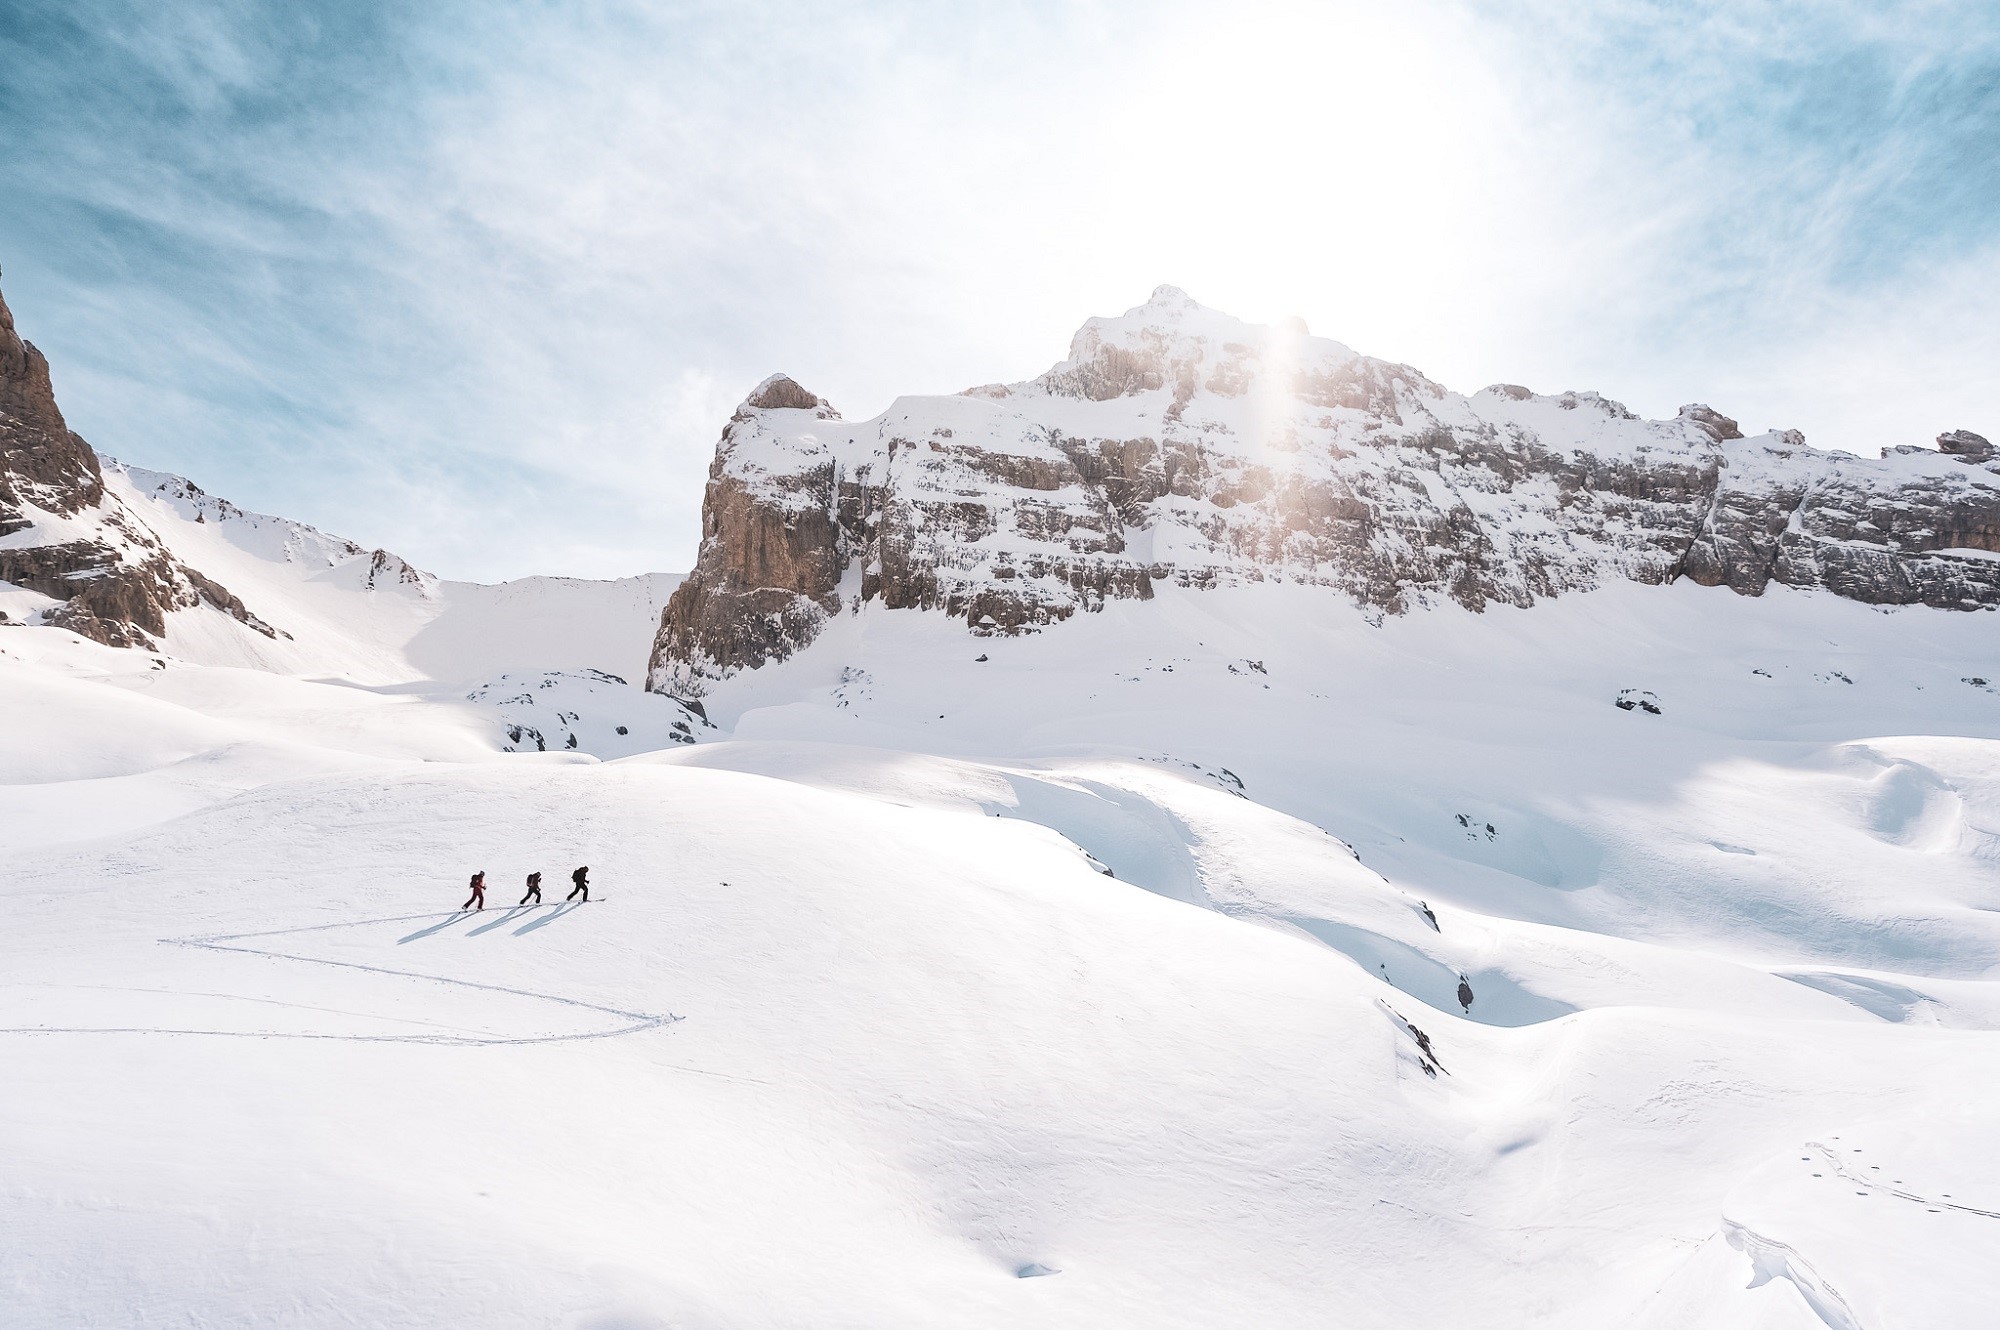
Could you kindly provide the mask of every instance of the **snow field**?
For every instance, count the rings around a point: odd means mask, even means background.
[[[1034,638],[977,640],[935,615],[863,616],[708,699],[719,729],[653,752],[608,722],[663,700],[557,674],[579,749],[505,754],[507,713],[453,682],[314,680],[102,649],[46,629],[0,630],[0,847],[3,851],[0,1323],[84,1325],[853,1326],[1473,1325],[1980,1326],[1999,1207],[1982,1109],[2000,1072],[1991,860],[2000,700],[1959,679],[1998,673],[1984,616],[1876,612],[1819,597],[1624,588],[1476,618],[1452,610],[1373,627],[1302,588],[1267,587],[1113,607]],[[1848,1205],[1816,1162],[1839,1136],[1903,1180]],[[455,916],[473,868],[490,875],[484,915]],[[598,901],[562,906],[574,865],[589,862]],[[513,910],[529,868],[545,872],[544,909]],[[1650,690],[1660,715],[1616,708],[1623,688]]]

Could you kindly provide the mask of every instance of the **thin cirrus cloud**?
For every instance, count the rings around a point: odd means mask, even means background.
[[[1252,319],[1299,313],[1320,331],[1469,389],[1494,380],[1601,389],[1652,415],[1707,398],[1753,427],[1800,426],[1818,444],[1868,451],[1958,427],[2000,429],[2000,396],[1986,371],[2000,351],[2000,173],[1985,168],[2000,125],[2000,37],[1985,5],[1837,6],[1490,3],[995,4],[978,9],[866,3],[290,6],[247,0],[174,5],[16,2],[0,34],[0,258],[19,321],[50,352],[72,422],[103,449],[407,556],[448,575],[495,578],[537,571],[600,575],[687,566],[710,449],[734,402],[764,374],[783,368],[858,416],[901,394],[1036,374],[1087,314],[1120,311],[1163,280]]]

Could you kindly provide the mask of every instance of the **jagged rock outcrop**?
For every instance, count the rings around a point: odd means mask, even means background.
[[[19,336],[4,296],[0,296],[0,537],[10,536],[28,526],[27,505],[68,517],[102,500],[103,488],[94,453],[84,441],[68,429],[55,400],[47,361],[39,350]]]
[[[57,603],[43,616],[47,622],[112,646],[151,647],[166,629],[166,617],[172,610],[208,604],[267,636],[275,632],[224,587],[205,574],[177,563],[144,524],[107,492],[98,456],[82,438],[69,430],[55,400],[48,364],[40,351],[19,336],[4,298],[0,298],[0,582],[39,593]]]
[[[1961,429],[1946,432],[1937,436],[1936,442],[1941,453],[1960,457],[1969,461],[1982,462],[1992,459],[1995,454],[1995,446],[1984,437],[1970,431]]]
[[[831,616],[870,604],[946,611],[978,634],[1024,632],[1119,598],[1149,598],[1162,583],[1204,588],[1270,579],[1325,585],[1376,611],[1398,614],[1431,600],[1518,605],[1621,578],[1656,584],[1682,578],[1755,596],[1775,581],[1875,603],[1970,609],[2000,606],[2000,480],[1986,440],[1961,430],[1875,460],[1814,450],[1793,430],[1745,438],[1737,422],[1702,403],[1650,422],[1594,392],[1545,395],[1504,383],[1468,396],[1450,392],[1410,367],[1376,360],[1296,328],[1241,324],[1165,287],[1124,317],[1087,322],[1064,361],[1030,383],[978,387],[953,398],[902,398],[878,419],[850,425],[823,400],[781,375],[759,386],[726,427],[709,479],[699,562],[664,612],[648,686],[685,697],[808,644]]]
[[[663,613],[661,633],[689,663],[691,675],[718,675],[750,661],[781,657],[816,633],[824,618],[839,608],[839,585],[849,557],[849,536],[842,530],[843,506],[836,464],[769,435],[763,426],[768,414],[780,414],[796,426],[809,421],[840,422],[832,407],[784,375],[773,375],[751,393],[725,430],[711,469],[703,510],[703,535],[694,590],[678,589]]]

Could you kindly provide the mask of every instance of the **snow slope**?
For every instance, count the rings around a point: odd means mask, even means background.
[[[496,585],[441,581],[382,551],[372,551],[291,520],[253,513],[204,492],[185,479],[104,460],[106,485],[182,561],[229,587],[281,636],[266,637],[202,606],[170,615],[165,651],[188,660],[294,674],[341,675],[370,685],[432,680],[455,686],[505,671],[602,669],[634,680],[642,676],[659,614],[680,577],[658,573],[608,581],[536,576]]]
[[[733,674],[692,714],[640,717],[630,691],[581,672],[486,671],[488,687],[302,678],[103,648],[49,628],[0,628],[0,907],[6,914],[0,1112],[0,1325],[691,1327],[1351,1326],[1972,1327],[1988,1324],[2000,1215],[1989,1102],[2000,1077],[2000,643],[1988,618],[1772,588],[1761,600],[1626,583],[1536,606],[1370,618],[1309,587],[1269,584],[1116,602],[1036,636],[975,640],[945,615],[862,607],[788,660]],[[505,753],[521,706],[565,716],[578,747]],[[483,916],[451,913],[478,868],[495,882]],[[558,905],[575,864],[590,863],[598,900]],[[549,907],[511,908],[529,869],[547,874]]]
[[[599,671],[635,678],[647,663],[653,631],[679,577],[653,574],[607,582],[535,577],[497,586],[443,583],[384,550],[370,550],[296,522],[244,510],[178,476],[129,467],[98,453],[64,423],[46,358],[19,335],[4,300],[0,300],[0,624],[57,627],[107,645],[155,652],[189,661],[294,675],[335,676],[368,686],[430,681],[449,689],[508,671]]]

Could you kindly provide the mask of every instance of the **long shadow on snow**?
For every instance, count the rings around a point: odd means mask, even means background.
[[[1901,1023],[1910,1020],[1917,1011],[1933,1001],[1930,995],[1909,986],[1865,975],[1815,970],[1780,970],[1772,972],[1777,976],[1841,999],[1886,1021]]]
[[[1372,976],[1440,1011],[1458,1013],[1485,1024],[1510,1027],[1536,1024],[1576,1012],[1576,1006],[1527,991],[1502,970],[1487,968],[1466,972],[1476,998],[1470,1011],[1462,1010],[1456,1000],[1459,972],[1411,946],[1364,928],[1314,917],[1218,908],[1204,887],[1193,851],[1198,839],[1177,815],[1141,794],[1092,781],[1056,782],[1003,772],[1015,796],[1014,805],[984,804],[987,813],[1028,821],[1055,831],[1110,871],[1111,876],[1158,895],[1235,918],[1261,918],[1292,925],[1348,958]]]
[[[502,927],[526,913],[531,907],[517,905],[506,909],[491,920],[467,932],[466,937],[478,936]]]
[[[583,902],[559,904],[547,914],[531,921],[514,932],[517,937],[545,927],[579,908]]]
[[[1464,972],[1476,997],[1470,1010],[1459,1009],[1456,993],[1459,973],[1411,946],[1371,931],[1336,922],[1294,915],[1272,916],[1297,927],[1358,963],[1364,970],[1439,1011],[1459,1013],[1466,1018],[1493,1026],[1516,1027],[1545,1022],[1581,1010],[1574,1006],[1524,989],[1504,971],[1486,968]]]
[[[1002,772],[1013,792],[1016,803],[982,805],[988,813],[1031,822],[1049,829],[1073,843],[1118,878],[1161,896],[1206,908],[1213,908],[1191,852],[1196,840],[1185,824],[1168,810],[1136,793],[1090,781],[1059,783]]]
[[[397,939],[397,944],[401,945],[436,934],[466,916],[468,912],[461,910],[450,915],[438,922]],[[307,931],[305,930],[279,930],[283,931]],[[341,925],[330,925],[324,927],[333,927]]]

